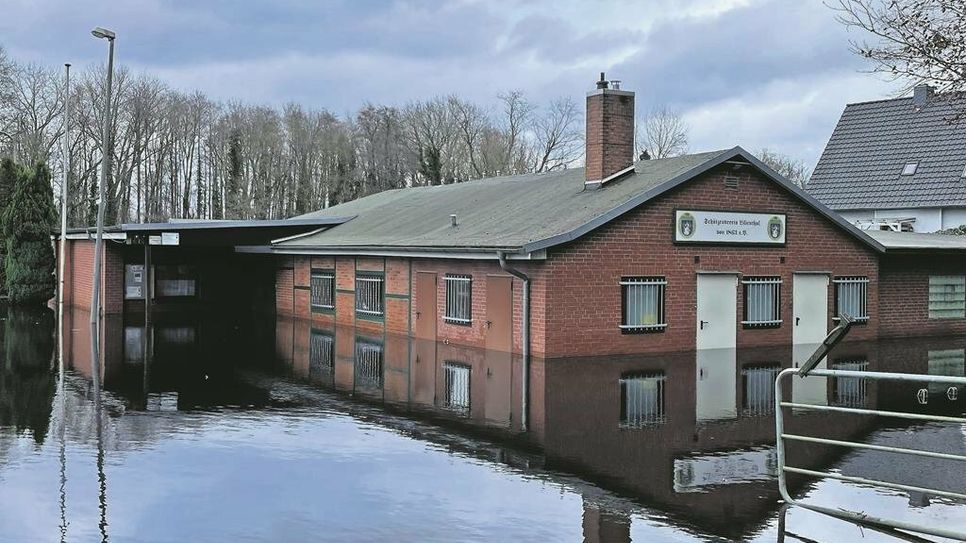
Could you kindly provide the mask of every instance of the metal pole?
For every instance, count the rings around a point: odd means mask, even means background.
[[[70,88],[70,63],[65,63],[65,70],[66,75],[65,90],[63,156],[63,166],[64,172],[61,190],[61,223],[58,270],[58,352],[61,365],[61,371],[63,370],[64,350],[64,341],[63,337],[64,317],[65,269],[65,253],[67,222],[67,201],[70,167],[69,142]]]
[[[100,295],[103,253],[103,236],[106,198],[107,192],[106,188],[110,175],[112,157],[111,118],[112,84],[114,48],[114,37],[109,37],[109,57],[107,71],[102,139],[102,161],[96,233],[91,311],[90,319],[92,339],[91,347],[92,359],[92,372],[95,386],[100,386],[100,354],[99,350],[100,326]]]

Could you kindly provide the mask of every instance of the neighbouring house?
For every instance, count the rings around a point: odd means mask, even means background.
[[[915,88],[913,97],[849,104],[844,111],[807,185],[807,190],[820,201],[862,229],[925,232],[933,232],[966,224],[966,118],[960,119],[966,112],[966,96],[959,94],[936,94],[931,87],[923,85]]]
[[[221,308],[259,310],[324,326],[347,324],[358,330],[353,351],[360,360],[378,352],[389,336],[411,338],[415,349],[434,349],[437,342],[545,358],[645,353],[733,351],[743,347],[782,346],[806,357],[844,312],[858,320],[850,339],[966,332],[966,239],[932,235],[862,231],[739,147],[658,160],[634,161],[634,92],[612,88],[603,78],[586,97],[586,167],[494,178],[456,184],[391,190],[284,221],[197,221],[114,227],[106,254],[104,311],[134,322],[162,310]],[[68,303],[81,306],[89,299],[92,235],[85,229],[69,234]]]

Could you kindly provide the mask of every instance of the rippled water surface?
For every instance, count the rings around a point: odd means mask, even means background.
[[[70,314],[65,326],[66,368],[61,372],[50,313],[0,309],[0,542],[414,541],[586,541],[590,542],[735,541],[899,541],[890,536],[798,508],[783,510],[777,490],[773,396],[768,389],[779,369],[793,364],[790,349],[532,361],[529,394],[521,390],[522,361],[511,356],[302,322],[235,322],[226,316],[160,318],[152,327],[110,320],[106,322],[101,394],[93,387],[86,314]],[[789,447],[789,463],[812,469],[958,491],[966,489],[966,470],[952,462],[797,444]],[[864,511],[881,516],[966,528],[966,506],[947,499],[826,480],[791,479],[792,492],[805,502]],[[904,423],[838,414],[790,413],[789,428],[797,433],[966,454],[966,429],[956,424]],[[921,406],[920,385],[832,379],[788,387],[793,399],[821,404],[962,414],[961,400],[934,386]],[[845,345],[828,362],[850,369],[957,373],[966,340],[943,338],[928,341]]]

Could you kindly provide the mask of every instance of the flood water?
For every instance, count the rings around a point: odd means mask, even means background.
[[[531,361],[528,394],[522,392],[523,363],[518,357],[346,328],[331,329],[301,321],[239,320],[232,315],[158,316],[153,325],[107,320],[100,394],[92,385],[88,314],[73,312],[65,322],[66,370],[59,371],[52,313],[0,309],[0,541],[22,542],[585,541],[589,542],[896,541],[893,537],[800,508],[782,509],[776,476],[774,377],[798,355],[789,348]],[[966,470],[954,462],[791,442],[787,463],[804,468],[960,492],[966,489]],[[966,529],[966,505],[941,497],[874,488],[840,481],[797,477],[788,482],[796,500],[891,518]],[[966,454],[966,428],[959,425],[883,419],[840,413],[787,411],[787,431],[844,440]],[[786,392],[795,402],[961,415],[966,401],[944,387],[853,379],[811,379],[793,381]],[[966,337],[843,345],[828,358],[830,368],[963,375]]]

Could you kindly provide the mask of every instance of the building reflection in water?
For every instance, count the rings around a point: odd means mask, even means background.
[[[211,405],[276,406],[270,387],[239,377],[239,369],[278,374],[394,411],[467,430],[494,443],[483,455],[501,464],[537,451],[545,476],[575,474],[588,485],[577,489],[585,497],[582,523],[585,541],[628,541],[635,507],[650,508],[697,532],[735,540],[762,529],[778,513],[777,460],[774,445],[774,379],[781,370],[801,361],[805,348],[788,347],[544,360],[537,358],[530,363],[529,428],[521,432],[521,361],[519,356],[354,329],[281,319],[263,328],[215,325],[220,319],[175,320],[156,319],[149,330],[139,323],[107,322],[102,375],[107,390],[126,399],[128,408],[150,410],[194,409]],[[802,379],[791,378],[785,391],[797,402],[860,407],[962,412],[949,390],[930,386],[927,405],[920,405],[919,388],[910,383],[870,381],[858,378]],[[841,344],[822,365],[835,369],[963,375],[966,340],[948,339],[920,342]],[[786,426],[793,433],[859,441],[885,424],[870,417],[808,411],[789,418]],[[824,471],[843,462],[844,450],[798,442],[787,451],[789,464]],[[83,332],[65,342],[76,370],[89,376]],[[808,481],[793,478],[789,483],[793,493],[806,490]],[[600,500],[599,488],[620,499]],[[259,352],[257,344],[274,346],[273,353]],[[76,316],[67,322],[85,322]]]

